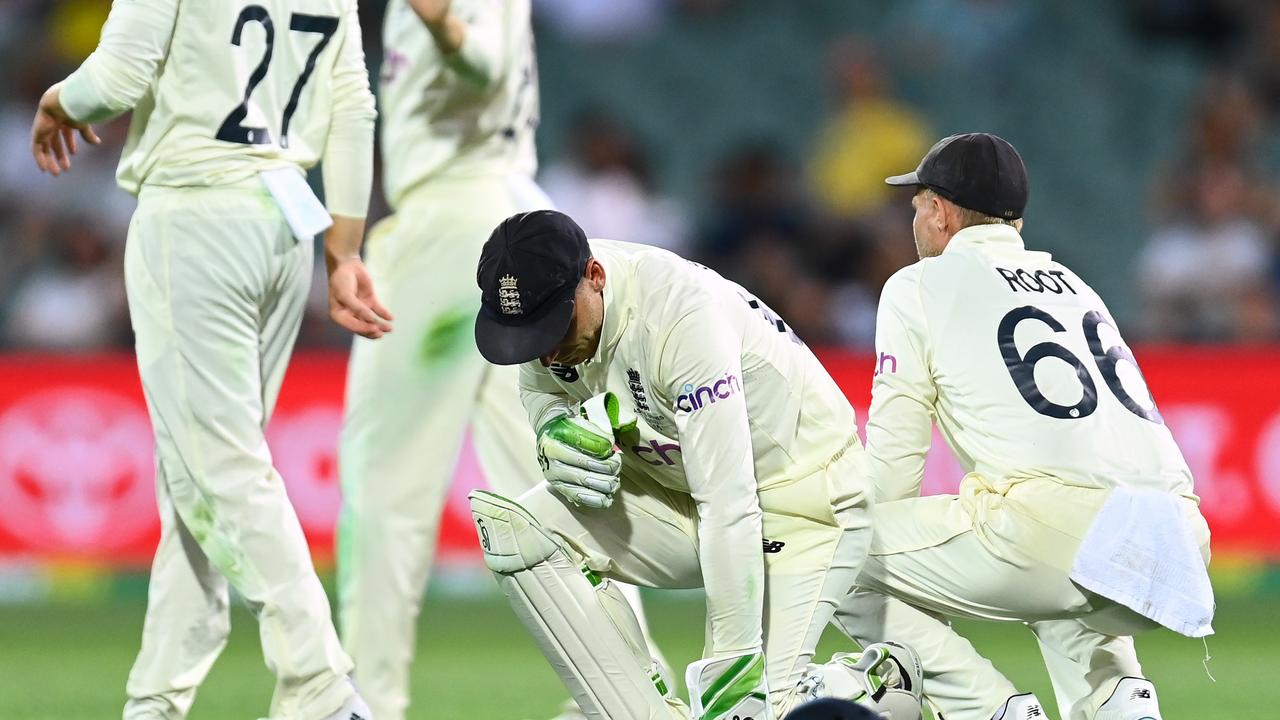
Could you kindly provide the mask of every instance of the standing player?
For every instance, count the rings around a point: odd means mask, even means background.
[[[613,581],[663,588],[706,587],[708,615],[705,657],[686,672],[694,719],[780,718],[801,701],[829,694],[881,703],[894,720],[916,720],[920,711],[916,662],[904,648],[895,662],[884,645],[819,666],[808,665],[821,632],[855,579],[870,540],[866,503],[869,489],[852,407],[807,347],[762,302],[712,271],[662,250],[608,240],[587,241],[578,225],[560,212],[542,211],[515,215],[499,225],[483,248],[478,273],[483,305],[474,325],[477,346],[491,363],[520,366],[521,397],[537,437],[546,482],[514,500],[482,491],[472,492],[472,508],[485,557],[517,614],[589,718],[614,720],[690,716],[690,708],[673,698]],[[896,690],[866,676],[870,671],[898,677]]]
[[[1013,688],[934,614],[1027,622],[1039,641],[1064,720],[1159,720],[1155,688],[1142,674],[1130,635],[1160,624],[1194,638],[1209,633],[1214,604],[1206,570],[1209,534],[1193,491],[1192,476],[1103,300],[1081,279],[1046,253],[1026,250],[1020,233],[1028,181],[1022,159],[1009,143],[991,134],[946,137],[931,149],[916,171],[886,181],[916,188],[914,231],[920,261],[894,274],[882,292],[877,323],[877,366],[866,441],[877,492],[876,533],[860,585],[904,600],[914,607],[858,592],[840,614],[845,627],[866,640],[885,634],[911,643],[924,659],[926,694],[949,720],[985,720]],[[956,496],[917,497],[934,419],[967,472]]]
[[[518,407],[515,369],[488,366],[475,350],[469,328],[479,300],[471,278],[481,244],[498,221],[518,211],[551,206],[532,178],[536,168],[534,137],[540,114],[529,0],[391,0],[386,9],[381,87],[384,188],[395,214],[372,230],[367,256],[370,269],[390,307],[397,308],[399,332],[375,342],[357,339],[353,347],[339,457],[344,500],[339,532],[339,618],[344,645],[355,659],[360,686],[380,719],[397,720],[406,713],[417,618],[433,557],[440,516],[468,423],[472,423],[478,456],[491,486],[513,497],[540,481],[533,438]]]
[[[364,63],[355,0],[135,0],[114,3],[97,49],[71,77],[46,91],[33,124],[33,150],[38,166],[55,174],[69,169],[77,132],[96,143],[88,124],[133,110],[132,124],[118,174],[121,187],[139,197],[126,247],[125,272],[139,370],[155,433],[157,490],[163,532],[154,561],[141,651],[129,677],[124,718],[185,718],[199,685],[227,640],[229,581],[257,615],[265,660],[278,679],[270,711],[271,718],[363,720],[371,716],[347,677],[353,665],[341,647],[302,532],[263,438],[300,323],[312,265],[313,235],[331,224],[325,238],[337,321],[372,338],[389,331],[388,315],[375,298],[358,256],[371,180],[374,107]],[[328,212],[310,192],[302,172],[322,157]]]

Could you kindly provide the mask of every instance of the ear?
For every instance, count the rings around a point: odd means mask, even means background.
[[[605,286],[606,277],[604,267],[599,261],[593,257],[588,259],[585,271],[585,275],[589,282],[592,289],[597,292],[602,291]]]
[[[930,194],[929,201],[932,205],[932,219],[936,230],[943,233],[947,230],[950,220],[948,214],[950,209],[947,203],[939,196],[935,194]]]

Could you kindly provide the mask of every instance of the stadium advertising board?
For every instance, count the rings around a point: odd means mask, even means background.
[[[0,563],[67,562],[143,568],[149,561],[158,537],[151,436],[142,391],[131,355],[68,356],[24,355],[0,358]],[[1280,384],[1265,381],[1280,376],[1280,350],[1152,348],[1136,352],[1161,408],[1196,477],[1217,553],[1240,553],[1280,560],[1280,442]],[[272,451],[318,560],[326,563],[332,555],[333,529],[340,502],[335,451],[340,422],[346,356],[340,353],[306,353],[295,357],[267,434]],[[465,501],[466,491],[484,483],[468,443],[464,451],[442,524],[440,550],[445,561],[478,562]],[[825,351],[821,356],[864,420],[874,362],[869,355]],[[926,467],[925,493],[951,492],[962,472],[937,435]]]

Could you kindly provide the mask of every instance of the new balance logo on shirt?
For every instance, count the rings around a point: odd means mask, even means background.
[[[548,371],[565,382],[570,383],[576,382],[579,379],[580,375],[576,368],[556,363],[552,363],[548,368]]]

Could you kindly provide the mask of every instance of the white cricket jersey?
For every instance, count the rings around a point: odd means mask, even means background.
[[[877,359],[867,431],[867,448],[879,501],[917,495],[931,436],[930,422],[933,418],[965,470],[978,473],[998,491],[1030,478],[1049,478],[1071,486],[1108,489],[1119,486],[1160,490],[1194,498],[1191,473],[1158,411],[1133,356],[1101,298],[1084,281],[1045,252],[1027,251],[1017,230],[1005,225],[981,225],[960,230],[939,256],[920,261],[897,272],[885,285],[878,310],[876,337]]]
[[[439,50],[426,26],[404,0],[390,0],[386,9],[383,34],[385,52],[379,87],[382,115],[382,149],[385,194],[393,208],[401,205],[408,192],[431,178],[444,175],[467,176],[519,173],[532,178],[536,169],[535,133],[539,118],[538,77],[530,19],[530,0],[454,0],[452,10],[466,25],[465,41],[456,53],[446,56]]]
[[[375,112],[363,55],[356,0],[115,0],[97,49],[65,82],[60,98],[70,117],[97,122],[133,109],[130,131],[116,178],[124,189],[136,195],[144,184],[175,187],[229,185],[252,179],[260,170],[290,166],[310,168],[323,156],[326,203],[333,214],[364,217],[372,178],[372,137]]]
[[[521,365],[521,394],[535,429],[569,410],[570,405],[609,390],[618,396],[624,417],[635,414],[638,430],[622,435],[624,477],[630,472],[643,473],[665,487],[692,495],[698,509],[700,558],[712,631],[712,652],[745,651],[760,645],[763,580],[761,517],[757,493],[809,476],[846,452],[863,452],[856,435],[855,412],[820,363],[784,322],[748,292],[709,269],[658,248],[606,240],[590,240],[593,255],[606,269],[604,325],[595,358],[578,366],[545,368],[537,361]]]

